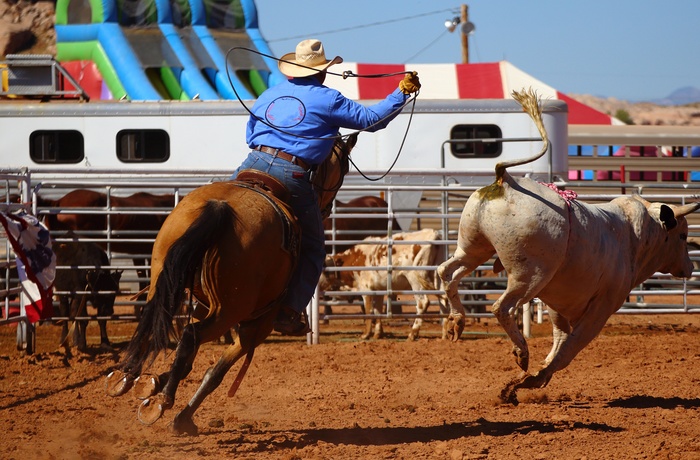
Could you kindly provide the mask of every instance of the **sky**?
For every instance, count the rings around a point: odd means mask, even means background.
[[[459,27],[451,34],[445,26],[445,21],[460,15],[461,5],[467,5],[469,22],[475,25],[468,40],[469,63],[481,63],[507,61],[539,80],[566,94],[587,94],[636,102],[664,98],[679,88],[690,87],[700,88],[700,0],[584,0],[474,0],[468,3],[439,0],[353,0],[348,2],[308,0],[283,1],[277,0],[255,0],[260,30],[275,57],[294,51],[297,43],[305,38],[317,38],[322,40],[328,58],[340,54],[347,62],[397,64],[426,63],[462,63],[462,44]]]

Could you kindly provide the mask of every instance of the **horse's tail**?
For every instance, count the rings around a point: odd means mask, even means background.
[[[197,218],[182,236],[177,239],[169,249],[165,257],[162,269],[155,283],[155,292],[145,306],[139,322],[122,362],[122,370],[133,375],[140,374],[144,364],[150,365],[160,352],[168,348],[171,337],[177,339],[173,321],[173,317],[181,312],[181,307],[185,298],[185,288],[190,287],[195,272],[209,249],[220,239],[224,232],[231,228],[234,220],[234,211],[225,200],[208,200],[202,207]]]

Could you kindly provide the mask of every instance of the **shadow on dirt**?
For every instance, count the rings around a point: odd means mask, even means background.
[[[507,422],[489,421],[482,418],[473,422],[444,424],[436,426],[418,427],[394,427],[370,428],[354,427],[350,428],[302,430],[268,433],[266,441],[253,437],[240,435],[219,444],[257,444],[267,451],[272,444],[277,448],[299,448],[320,443],[341,444],[363,446],[371,445],[376,446],[412,443],[428,443],[436,441],[446,441],[468,437],[489,436],[509,436],[513,434],[550,433],[584,430],[599,432],[622,432],[624,428],[599,423],[559,422],[554,423],[535,421]]]
[[[50,397],[59,393],[82,388],[98,380],[102,379],[117,366],[120,351],[122,346],[117,345],[110,349],[95,347],[90,347],[86,350],[81,352],[71,351],[69,355],[61,351],[41,353],[25,357],[27,364],[36,365],[41,368],[47,373],[51,373],[51,366],[66,367],[71,367],[73,363],[87,361],[94,362],[103,361],[111,361],[115,364],[110,366],[103,372],[101,372],[94,376],[75,382],[67,384],[60,388],[42,392],[38,392],[30,397],[16,400],[0,406],[0,410],[18,407]]]
[[[672,409],[680,407],[688,409],[700,407],[700,399],[697,398],[689,399],[677,397],[669,397],[671,398],[640,395],[614,400],[607,404],[608,407],[614,407],[638,409],[658,408],[665,409]]]

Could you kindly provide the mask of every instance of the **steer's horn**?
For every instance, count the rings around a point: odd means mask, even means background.
[[[696,203],[691,203],[678,207],[674,208],[674,216],[677,218],[687,215],[695,211],[700,208],[700,202],[694,202]]]

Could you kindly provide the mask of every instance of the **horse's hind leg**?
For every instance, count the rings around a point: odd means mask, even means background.
[[[176,356],[170,370],[167,375],[167,382],[160,393],[144,400],[138,411],[138,417],[141,422],[147,425],[151,424],[158,420],[162,415],[164,411],[172,407],[174,403],[176,391],[180,382],[191,371],[193,362],[199,347],[201,337],[199,333],[200,326],[204,323],[190,323],[184,328],[182,336],[176,350]]]
[[[198,389],[186,407],[176,416],[171,425],[172,431],[177,434],[197,435],[198,430],[193,420],[193,415],[205,398],[217,388],[232,365],[265,340],[272,330],[274,317],[276,316],[276,309],[269,313],[256,320],[241,325],[237,336],[233,344],[226,349],[216,364],[207,370]]]

